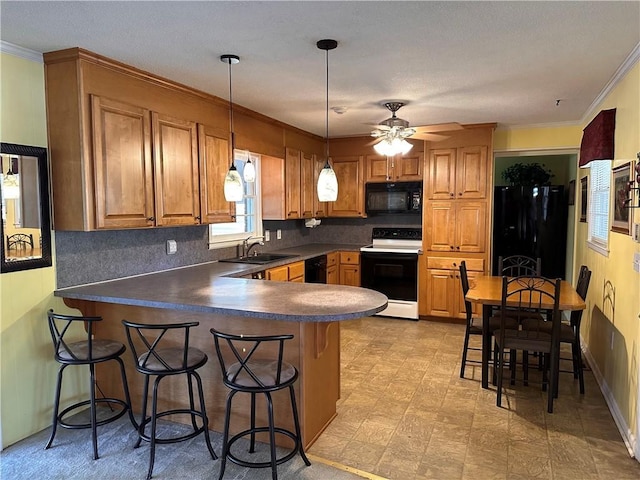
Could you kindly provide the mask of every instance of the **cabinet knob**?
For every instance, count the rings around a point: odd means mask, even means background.
[[[201,216],[196,216],[195,219],[199,221],[201,220]]]
[[[453,197],[456,195],[454,193],[450,193],[450,196]]]
[[[457,246],[456,249],[459,250],[460,250],[460,246]]]
[[[155,221],[155,217],[153,216],[149,217],[146,219],[149,221]]]
[[[458,195],[461,196],[462,196],[462,192],[459,192]]]
[[[454,262],[453,265],[455,267],[458,265]]]
[[[451,247],[449,248],[453,250],[454,248],[454,246],[449,246]]]

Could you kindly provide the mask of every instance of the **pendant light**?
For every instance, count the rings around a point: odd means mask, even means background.
[[[244,166],[243,173],[243,177],[245,182],[250,183],[255,181],[256,176],[256,172],[254,164],[251,162],[251,158],[249,154],[248,157],[247,161]]]
[[[233,126],[233,110],[232,87],[232,79],[231,68],[232,64],[237,64],[240,60],[237,55],[225,54],[220,57],[221,62],[229,64],[229,93],[230,115],[231,154],[230,155],[230,168],[226,175],[224,182],[224,190],[225,200],[229,202],[237,202],[243,200],[243,190],[242,179],[234,164],[235,144],[235,140]]]
[[[317,189],[318,199],[323,202],[328,201],[336,201],[338,193],[338,183],[335,173],[330,164],[329,149],[329,69],[328,54],[329,50],[334,50],[337,46],[337,41],[329,39],[325,39],[317,42],[317,47],[326,52],[326,131],[325,164],[318,177]]]

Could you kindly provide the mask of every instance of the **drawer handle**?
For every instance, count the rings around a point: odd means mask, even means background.
[[[153,216],[149,217],[146,219],[149,221],[155,221],[155,217]]]

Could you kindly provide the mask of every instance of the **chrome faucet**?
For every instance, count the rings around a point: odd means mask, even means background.
[[[249,244],[249,240],[250,241],[252,237],[247,237],[243,242],[243,253],[242,257],[244,258],[248,257],[250,252],[255,246],[260,245],[264,245],[264,241],[262,239],[258,239],[256,242]]]

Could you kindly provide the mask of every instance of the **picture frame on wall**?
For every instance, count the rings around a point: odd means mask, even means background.
[[[575,190],[575,180],[571,180],[569,183],[568,194],[568,205],[571,206],[575,204],[575,197],[576,193]]]
[[[586,223],[587,221],[588,192],[588,177],[586,176],[581,178],[580,199],[581,210],[580,213],[580,222]]]
[[[611,227],[611,231],[629,235],[631,230],[631,219],[630,210],[625,207],[626,201],[629,196],[629,182],[631,174],[631,161],[622,165],[612,169],[613,181],[612,180],[613,198],[613,218]]]

